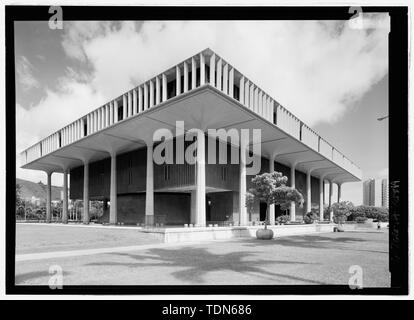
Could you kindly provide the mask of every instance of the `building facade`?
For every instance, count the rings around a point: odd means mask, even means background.
[[[388,179],[384,178],[386,179],[382,179],[381,184],[381,206],[385,208],[388,208],[389,204],[388,200],[389,198],[388,181]]]
[[[361,181],[361,171],[355,164],[230,64],[210,49],[206,49],[132,89],[47,137],[21,153],[22,168],[46,171],[49,186],[52,173],[64,173],[64,222],[68,198],[84,200],[83,220],[89,222],[89,200],[100,200],[105,204],[101,222],[152,225],[157,222],[172,225],[191,223],[202,226],[210,223],[244,225],[265,218],[266,204],[256,203],[254,210],[248,213],[245,206],[245,195],[250,187],[252,175],[251,164],[259,163],[258,173],[278,171],[289,177],[288,184],[301,192],[305,200],[304,207],[298,208],[292,203],[289,213],[292,221],[299,220],[315,207],[323,220],[324,188],[326,181],[329,187],[329,205],[341,199],[341,187],[344,182]],[[158,153],[159,147],[168,141],[173,151],[172,161],[160,163],[155,158],[167,156]],[[272,205],[269,209],[271,223],[283,212]],[[246,129],[249,133],[260,132],[259,140],[242,134]],[[338,199],[333,199],[333,185],[338,187]],[[194,155],[194,161],[182,161],[189,153]],[[157,134],[161,131],[165,133],[161,139]],[[71,187],[68,195],[68,178]],[[238,161],[232,161],[234,155]]]
[[[363,205],[370,206],[375,206],[375,179],[369,179],[363,182]]]

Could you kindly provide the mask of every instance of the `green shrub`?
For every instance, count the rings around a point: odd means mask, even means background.
[[[278,216],[276,219],[276,220],[279,224],[283,224],[287,223],[290,219],[290,216],[288,215],[280,215],[282,216]]]
[[[364,223],[367,219],[368,218],[361,216],[357,216],[359,217],[356,217],[355,221],[358,223]]]
[[[312,212],[308,212],[308,214],[307,212],[303,218],[303,221],[307,224],[311,224],[315,221],[318,220],[318,215],[316,213]]]
[[[361,206],[354,207],[351,211],[350,221],[351,220],[356,221],[357,217],[362,217],[379,221],[383,222],[387,222],[389,220],[389,216],[388,209],[386,208],[370,206],[360,205]]]

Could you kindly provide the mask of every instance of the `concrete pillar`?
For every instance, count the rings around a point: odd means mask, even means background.
[[[191,60],[192,74],[192,82],[191,80],[192,84],[191,89],[194,89],[196,86],[196,62],[193,56]]]
[[[324,219],[324,177],[322,176],[319,181],[319,212],[320,218],[319,216],[320,221],[323,221]]]
[[[197,216],[197,192],[196,190],[192,190],[191,193],[191,206],[190,219],[190,223],[192,224],[196,224]]]
[[[216,55],[213,53],[210,58],[210,77],[209,81],[212,86],[215,86],[215,68],[216,62],[215,64]]]
[[[329,207],[330,221],[332,221],[333,215],[332,209],[333,197],[333,183],[331,179],[329,182]]]
[[[130,90],[128,93],[128,117],[132,116],[133,112],[132,96],[132,94]]]
[[[249,109],[254,110],[254,101],[255,103],[254,96],[254,85],[252,82],[249,89]]]
[[[239,92],[239,100],[241,104],[244,104],[244,89],[245,83],[244,85],[245,79],[243,75],[240,80],[239,89],[240,87]]]
[[[181,93],[181,71],[179,66],[177,64],[176,69],[176,96],[180,95]]]
[[[127,118],[128,105],[127,98],[126,94],[125,93],[122,97],[123,101],[123,120]]]
[[[145,214],[145,225],[154,225],[154,188],[153,165],[153,145],[148,143],[147,148],[147,158],[146,181],[146,191]]]
[[[162,100],[163,102],[167,100],[167,78],[165,74],[162,74]]]
[[[205,83],[205,58],[203,53],[200,53],[200,86],[204,85]]]
[[[156,82],[155,93],[156,99],[155,97],[156,103],[157,106],[161,101],[161,94],[160,89],[161,91],[160,81],[159,77],[154,78],[157,80],[155,80]]]
[[[109,111],[109,123],[111,126],[114,122],[114,103],[112,102],[110,102]]]
[[[229,76],[228,83],[229,81],[228,95],[233,98],[234,96],[234,68],[231,68],[229,72]]]
[[[311,211],[311,174],[310,170],[307,171],[306,180],[306,186],[307,194],[306,209],[306,213],[312,212]]]
[[[188,91],[189,72],[189,70],[187,62],[184,62],[184,82],[183,91],[184,93]]]
[[[240,150],[240,163],[239,168],[240,166],[239,181],[239,202],[240,220],[240,224],[241,226],[245,226],[247,225],[247,221],[246,198],[246,155],[247,149],[246,151],[246,146],[241,143]]]
[[[89,221],[89,163],[85,161],[84,166],[84,176],[83,195],[83,223],[88,225]]]
[[[249,107],[250,88],[250,84],[248,80],[245,82],[244,95],[245,95],[244,100],[244,105],[247,107]]]
[[[270,225],[274,225],[275,223],[275,206],[273,203],[269,208],[269,221]],[[270,173],[274,172],[274,160],[275,160],[274,156],[271,156],[269,160],[269,171]]]
[[[47,184],[46,203],[46,222],[49,223],[51,222],[51,217],[52,213],[51,206],[51,180],[52,172],[47,172]]]
[[[149,91],[150,96],[149,99],[150,99],[149,106],[150,108],[154,106],[154,84],[153,80],[150,80]]]
[[[290,182],[290,186],[293,188],[295,188],[295,171],[296,163],[292,163],[291,167]],[[295,211],[296,207],[295,202],[292,201],[290,207],[290,220],[292,221],[296,221]]]
[[[148,109],[148,86],[145,82],[144,86],[144,90],[143,91],[144,97],[143,102],[144,100],[143,109],[144,110]]]
[[[138,112],[142,112],[143,110],[143,92],[142,87],[139,87],[138,90]],[[163,89],[164,91],[164,86]]]
[[[116,224],[117,222],[117,170],[116,157],[116,153],[114,152],[112,153],[111,154],[111,165],[110,186],[110,208],[109,223],[112,224]]]
[[[337,183],[338,188],[337,201],[338,203],[342,201],[341,196],[341,189],[342,183]]]
[[[195,224],[199,226],[206,226],[206,183],[205,160],[205,137],[204,135],[199,139],[197,136],[197,156],[196,161],[197,159],[196,168],[197,172],[196,177],[196,201],[197,211],[196,220]]]
[[[68,171],[65,167],[63,174],[63,199],[62,218],[62,223],[66,224],[68,221]]]
[[[216,87],[220,90],[222,90],[222,61],[221,57],[218,61],[217,66],[217,72]]]
[[[222,91],[226,94],[228,94],[228,64],[226,63],[223,68],[223,89]]]

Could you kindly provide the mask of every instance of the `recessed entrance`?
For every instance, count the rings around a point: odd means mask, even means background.
[[[267,204],[264,202],[260,202],[260,221],[265,221],[266,217]]]

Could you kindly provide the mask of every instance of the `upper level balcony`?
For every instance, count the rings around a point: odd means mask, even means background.
[[[185,95],[199,88],[209,86],[222,93],[233,102],[249,110],[261,119],[277,128],[287,136],[302,144],[319,155],[325,160],[340,168],[349,175],[348,181],[359,181],[362,176],[360,168],[333,146],[281,105],[225,60],[208,48],[199,53],[124,93],[61,129],[21,152],[21,167],[26,168],[32,168],[31,164],[37,160],[109,128],[117,126],[131,118],[137,117],[149,110]]]

